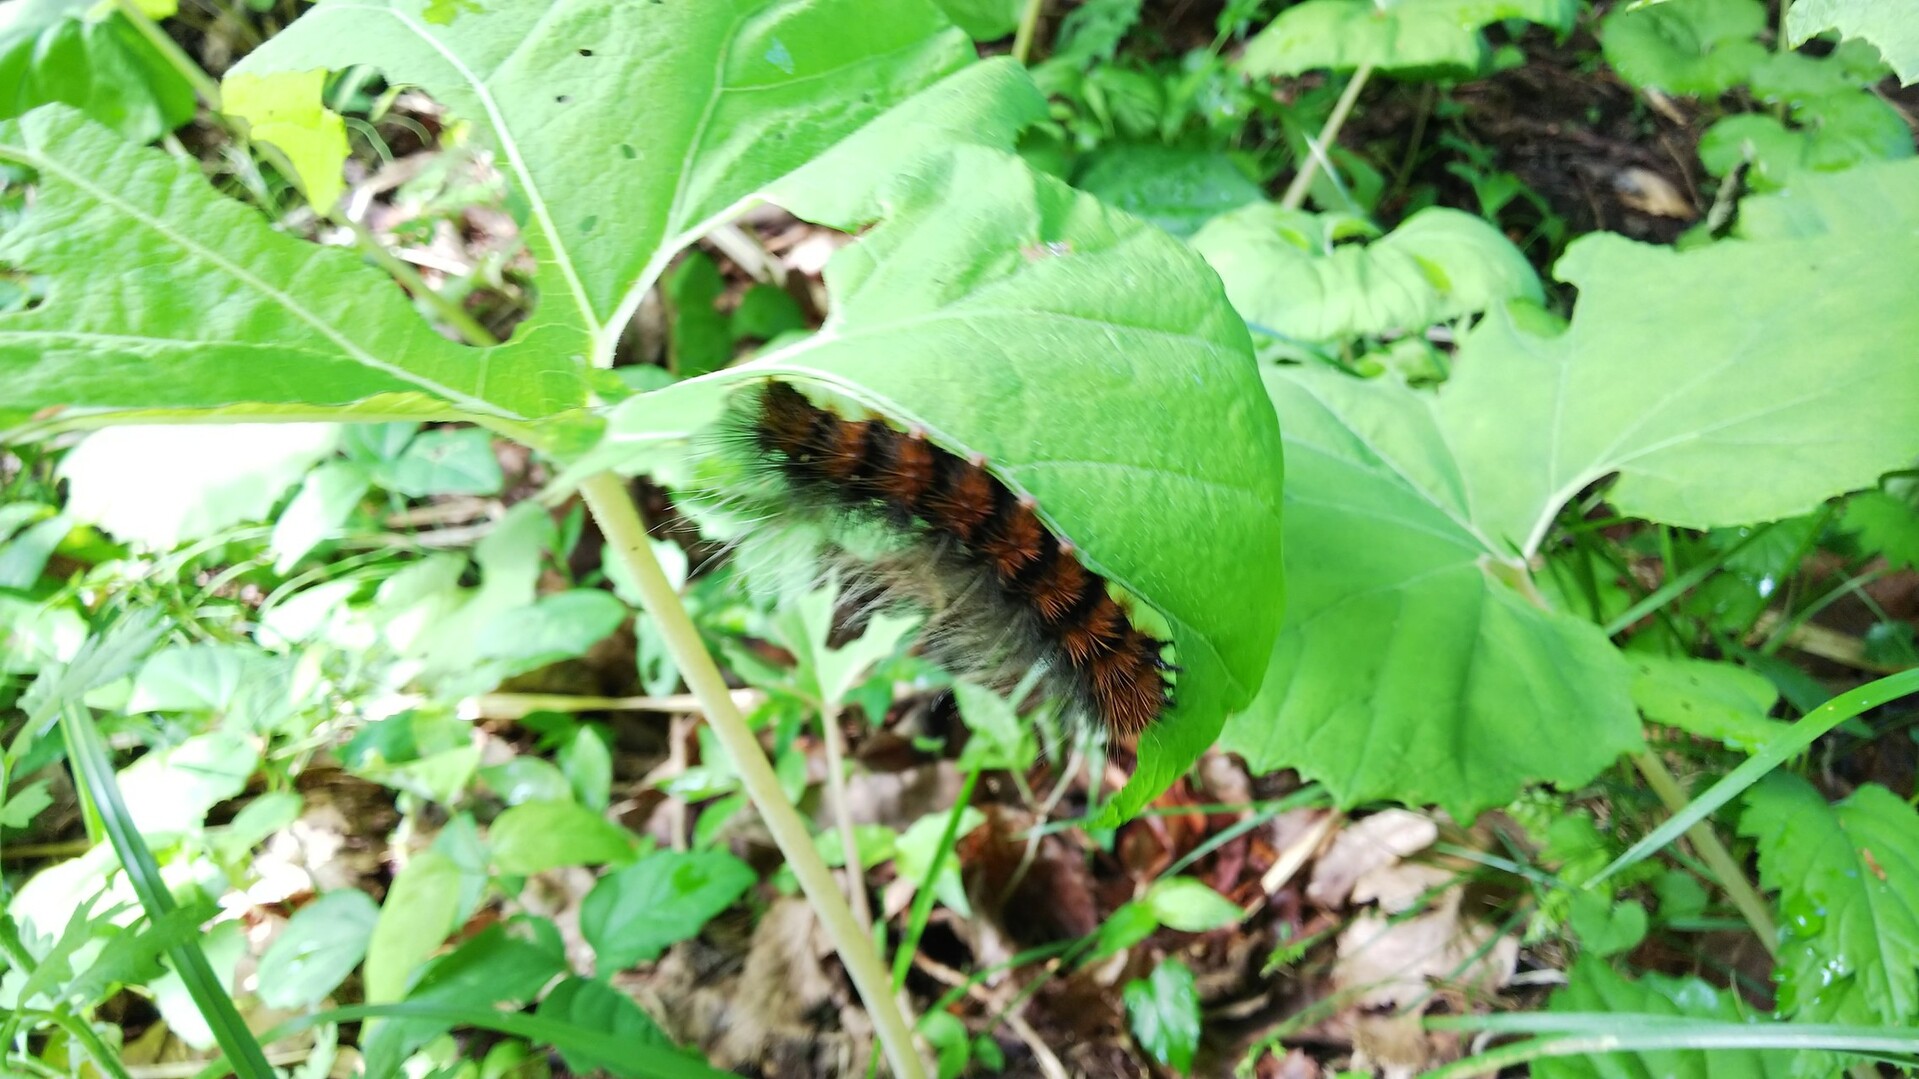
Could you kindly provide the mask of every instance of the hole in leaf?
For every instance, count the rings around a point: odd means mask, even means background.
[[[561,94],[563,95],[556,95],[555,99],[556,103],[564,104],[570,101],[570,95]]]
[[[578,55],[585,57],[592,57],[594,54],[593,50],[589,48],[580,48],[578,51]]]
[[[581,228],[582,232],[590,232],[596,227],[598,220],[597,215],[590,215],[581,221]]]
[[[631,144],[625,143],[621,143],[619,148],[623,156],[629,160],[635,160],[638,156],[636,149]]]

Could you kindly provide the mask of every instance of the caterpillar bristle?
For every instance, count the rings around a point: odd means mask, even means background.
[[[1173,706],[1174,690],[1166,675],[1180,671],[1162,655],[1169,643],[1140,630],[1101,576],[1081,564],[1074,544],[1046,528],[1031,497],[1018,495],[992,475],[982,457],[962,458],[932,443],[921,429],[897,430],[880,417],[850,418],[818,405],[789,383],[773,380],[739,398],[723,436],[784,481],[799,503],[848,521],[885,523],[901,537],[898,552],[853,567],[861,617],[900,596],[930,612],[921,647],[937,660],[967,669],[1007,688],[1038,666],[1055,694],[1067,698],[1117,736],[1137,736]]]

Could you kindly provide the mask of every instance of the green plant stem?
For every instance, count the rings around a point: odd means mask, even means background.
[[[1702,819],[1686,831],[1700,857],[1713,872],[1720,886],[1753,930],[1770,956],[1778,961],[1778,932],[1766,903],[1755,887],[1747,879],[1743,869],[1722,843],[1708,821]],[[1676,779],[1657,755],[1649,751],[1632,754],[1632,762],[1669,811],[1678,813],[1687,809],[1688,799]]]
[[[67,1033],[93,1062],[96,1069],[110,1079],[132,1079],[117,1054],[109,1047],[94,1028],[83,1017],[63,1012],[49,1014],[49,1019]]]
[[[1026,0],[1016,32],[1011,54],[1013,59],[1023,65],[1029,63],[1040,18],[1045,0]]]
[[[866,937],[872,938],[873,930],[864,876],[864,867],[860,855],[846,787],[844,739],[840,727],[840,716],[838,706],[829,702],[822,705],[820,715],[827,770],[825,783],[841,842],[847,879],[847,898],[855,920]]]
[[[210,110],[218,114],[221,108],[221,92],[217,82],[132,0],[115,0],[115,6],[142,36],[146,38],[191,86],[201,101]]]
[[[618,476],[603,472],[582,482],[581,492],[607,540],[608,551],[620,559],[638,589],[645,609],[655,618],[668,649],[690,690],[702,705],[709,726],[733,760],[742,783],[835,946],[874,1023],[876,1034],[897,1079],[922,1079],[927,1072],[914,1044],[911,1023],[897,1003],[889,974],[870,937],[863,933],[795,808],[786,800],[775,774],[755,736],[737,707],[712,657],[651,550],[639,512]]]
[[[1326,160],[1330,173],[1329,148],[1334,144],[1360,93],[1373,71],[1373,64],[1367,63],[1360,66],[1351,77],[1318,136],[1308,144],[1308,153],[1282,197],[1280,204],[1282,209],[1295,210],[1302,206],[1321,162]]]

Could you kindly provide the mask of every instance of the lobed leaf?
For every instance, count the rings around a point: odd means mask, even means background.
[[[276,232],[254,210],[216,194],[193,163],[129,144],[65,106],[50,106],[0,125],[0,160],[30,169],[37,177],[38,197],[31,212],[0,239],[0,262],[46,279],[46,300],[30,309],[0,316],[0,377],[9,389],[0,407],[0,431],[44,412],[164,415],[217,413],[229,419],[382,414],[464,415],[512,420],[546,416],[584,403],[583,344],[577,333],[544,322],[524,330],[518,345],[478,350],[454,344],[433,331],[390,280],[345,250],[321,247]],[[115,288],[98,287],[101,266],[123,268]],[[123,272],[163,266],[164,272]]]
[[[1802,1021],[1898,1025],[1919,1011],[1919,813],[1886,788],[1869,783],[1832,806],[1803,778],[1780,771],[1749,791],[1739,830],[1757,841],[1761,884],[1779,891],[1783,933],[1778,1010]]]
[[[883,112],[973,58],[971,43],[927,0],[867,4],[854,0],[714,0],[710,2],[608,4],[601,0],[450,6],[429,0],[325,0],[236,66],[244,75],[371,64],[393,82],[419,85],[474,125],[527,205],[526,242],[540,264],[541,319],[584,329],[607,359],[617,334],[674,252],[732,214],[763,187],[798,168]]]
[[[1807,179],[1784,196],[1747,199],[1740,238],[1682,254],[1599,234],[1576,243],[1557,270],[1581,292],[1570,326],[1557,337],[1537,337],[1506,316],[1488,318],[1463,341],[1454,377],[1433,395],[1387,380],[1363,382],[1318,369],[1280,368],[1266,376],[1289,447],[1285,554],[1294,597],[1261,696],[1227,726],[1222,742],[1258,769],[1292,766],[1325,781],[1340,800],[1438,801],[1459,818],[1507,800],[1531,779],[1580,784],[1640,741],[1628,694],[1633,672],[1597,629],[1532,597],[1527,567],[1567,499],[1614,475],[1608,501],[1623,514],[1696,528],[1746,524],[1799,514],[1919,455],[1919,365],[1910,361],[1919,319],[1903,285],[1919,273],[1919,247],[1883,243],[1886,233],[1919,225],[1919,164],[1897,163]]]

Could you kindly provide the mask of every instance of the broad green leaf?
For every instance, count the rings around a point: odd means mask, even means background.
[[[715,306],[726,287],[715,262],[703,252],[694,249],[662,281],[662,293],[670,305],[671,316],[668,338],[670,368],[681,377],[694,377],[724,366],[732,358],[732,341],[727,318]]]
[[[1867,550],[1882,553],[1894,566],[1919,567],[1919,509],[1909,497],[1899,497],[1885,491],[1870,491],[1851,497],[1839,518],[1846,529],[1858,533],[1860,542]]]
[[[347,250],[319,247],[276,231],[257,211],[217,194],[202,179],[196,162],[128,144],[68,108],[51,106],[0,124],[0,160],[34,170],[39,194],[32,210],[0,239],[0,261],[46,279],[48,298],[35,308],[0,317],[0,375],[10,390],[0,409],[0,430],[45,409],[76,416],[106,411],[143,415],[216,412],[228,418],[313,416],[470,415],[506,420],[547,415],[582,403],[584,345],[577,334],[536,316],[520,334],[518,361],[504,361],[504,350],[463,347],[437,335],[390,279]],[[100,265],[167,266],[167,273],[128,274],[122,288],[107,292],[94,286]]]
[[[1648,655],[1628,655],[1635,672],[1631,693],[1634,703],[1649,721],[1672,726],[1702,737],[1720,740],[1729,746],[1749,753],[1756,750],[1788,728],[1784,723],[1766,717],[1778,699],[1777,689],[1762,675],[1729,663]]]
[[[1919,4],[1912,0],[1795,0],[1787,10],[1785,28],[1787,39],[1795,47],[1822,33],[1834,31],[1847,38],[1863,38],[1875,47],[1907,85],[1919,79]]]
[[[153,712],[223,712],[233,705],[248,682],[266,678],[278,662],[274,657],[249,646],[206,642],[168,647],[147,658],[136,678],[125,709],[130,713]]]
[[[436,428],[420,432],[407,443],[405,450],[373,467],[371,474],[375,484],[410,498],[449,494],[498,495],[504,480],[491,439],[486,431],[474,428]]]
[[[1144,902],[1160,924],[1185,932],[1206,932],[1237,924],[1244,916],[1243,910],[1203,882],[1189,877],[1176,877],[1155,881],[1144,898]]]
[[[1113,207],[1129,212],[1178,236],[1190,236],[1205,223],[1223,213],[1264,198],[1264,190],[1221,152],[1144,143],[1115,143],[1089,154],[1075,180],[1075,186],[1092,194]]]
[[[1803,778],[1779,771],[1749,791],[1739,831],[1757,841],[1760,883],[1778,893],[1783,933],[1778,1010],[1800,1021],[1898,1025],[1919,1011],[1919,813],[1885,787],[1868,783],[1832,806]]]
[[[594,949],[596,972],[605,977],[632,965],[656,959],[667,947],[696,935],[707,922],[733,904],[757,879],[750,867],[728,853],[713,851],[696,853],[657,852],[603,878],[583,900],[580,912],[581,932]]]
[[[433,0],[325,0],[249,56],[234,70],[254,74],[371,64],[393,82],[417,84],[475,126],[529,209],[524,235],[540,266],[541,319],[583,329],[607,350],[670,255],[773,181],[802,165],[895,104],[973,58],[970,42],[927,0],[872,5],[855,0],[716,0],[706,3],[608,4],[594,0],[562,0],[549,4],[480,4],[436,14]],[[636,126],[634,108],[644,102],[645,122]]]
[[[1437,801],[1463,820],[1536,779],[1576,786],[1640,741],[1628,695],[1632,671],[1594,626],[1531,601],[1523,561],[1537,554],[1561,505],[1587,486],[1616,475],[1606,498],[1620,513],[1695,528],[1746,524],[1804,513],[1832,495],[1869,484],[1919,453],[1919,368],[1905,361],[1919,318],[1901,283],[1919,277],[1919,247],[1883,243],[1886,233],[1919,225],[1919,165],[1898,163],[1807,179],[1787,196],[1747,199],[1739,238],[1679,254],[1600,234],[1577,242],[1557,269],[1580,293],[1570,326],[1557,337],[1536,337],[1503,315],[1486,319],[1463,341],[1453,378],[1434,394],[1314,369],[1276,369],[1267,377],[1288,445],[1286,557],[1293,599],[1261,697],[1230,724],[1222,741],[1257,769],[1292,766],[1326,782],[1340,800]]]
[[[672,1049],[671,1041],[647,1013],[626,993],[602,981],[570,976],[551,989],[541,1001],[535,1014],[571,1023],[584,1028],[607,1032],[637,1044]],[[575,1074],[583,1075],[603,1070],[615,1076],[649,1079],[654,1073],[652,1069],[624,1054],[618,1058],[607,1058],[562,1046],[562,1057]]]
[[[1432,324],[1483,311],[1510,299],[1544,300],[1540,282],[1525,257],[1500,231],[1481,217],[1438,206],[1418,211],[1383,237],[1368,223],[1338,214],[1313,214],[1263,203],[1217,217],[1191,239],[1192,244],[1220,275],[1237,311],[1262,331],[1300,342],[1325,343],[1396,331],[1419,331]],[[1365,244],[1343,242],[1357,237],[1369,239]]]
[[[416,854],[393,880],[369,939],[363,975],[365,999],[371,1004],[402,999],[413,972],[442,945],[454,928],[461,886],[461,868],[447,855],[432,849]]]
[[[541,802],[567,802],[571,800],[572,791],[565,777],[553,762],[534,756],[516,756],[502,764],[484,767],[479,770],[478,778],[509,807]]]
[[[261,1000],[273,1008],[297,1009],[315,1006],[340,985],[365,956],[380,910],[365,893],[350,888],[328,892],[298,911],[261,959],[258,978]]]
[[[570,589],[542,596],[528,607],[508,612],[493,620],[477,639],[478,654],[489,660],[504,661],[507,672],[514,673],[585,655],[593,645],[613,633],[629,614],[625,605],[614,595],[597,589]]]
[[[87,15],[95,0],[10,0],[0,4],[0,119],[15,117],[41,105],[58,101],[77,108],[135,142],[149,142],[192,119],[195,108],[194,90],[172,66],[118,11],[97,19]]]
[[[69,483],[68,511],[83,522],[94,524],[121,539],[160,552],[185,541],[207,537],[240,522],[265,519],[286,490],[334,448],[338,429],[330,424],[239,424],[217,429],[170,426],[127,426],[90,434],[61,461],[60,474]],[[0,369],[7,363],[6,322],[0,318]]]
[[[1278,529],[1279,445],[1271,411],[1259,395],[1246,332],[1194,252],[1159,230],[1119,214],[1000,153],[964,148],[923,162],[888,194],[889,217],[837,255],[825,271],[834,311],[820,334],[748,363],[637,398],[616,410],[594,466],[633,467],[712,422],[732,386],[774,376],[842,396],[965,457],[978,452],[1010,489],[1031,496],[1050,527],[1075,543],[1085,562],[1159,615],[1170,628],[1179,675],[1176,707],[1141,738],[1139,768],[1114,809],[1129,814],[1168,785],[1213,741],[1224,714],[1248,701],[1260,683],[1283,598]]]
[[[336,460],[323,463],[309,473],[294,496],[275,521],[268,548],[275,555],[274,572],[286,577],[304,556],[339,529],[365,496],[371,484],[365,471],[353,462]]]
[[[489,830],[493,865],[501,873],[524,876],[563,866],[600,864],[627,860],[633,854],[634,840],[629,833],[604,819],[598,812],[572,801],[535,801],[512,806],[495,819]]]
[[[1600,29],[1604,57],[1625,80],[1636,86],[1673,93],[1715,96],[1747,80],[1769,53],[1755,38],[1766,26],[1766,8],[1757,0],[1671,0],[1667,3],[1615,9]]]
[[[242,793],[260,761],[260,748],[252,739],[224,729],[190,738],[173,748],[147,753],[119,774],[120,791],[140,832],[152,835],[198,831],[211,807]]]
[[[1906,158],[1914,156],[1913,135],[1899,112],[1870,93],[1849,90],[1809,100],[1792,108],[1793,128],[1773,116],[1759,113],[1735,115],[1718,121],[1702,135],[1697,149],[1702,164],[1710,174],[1724,177],[1743,161],[1753,164],[1746,181],[1757,191],[1770,191],[1787,185],[1803,170],[1839,172],[1864,162]]]
[[[1454,68],[1482,69],[1490,52],[1480,29],[1505,19],[1524,19],[1564,31],[1570,28],[1581,8],[1576,0],[1307,0],[1286,9],[1247,45],[1242,68],[1251,75],[1295,75],[1321,67],[1342,71],[1368,66],[1390,71]]]
[[[1158,1061],[1180,1074],[1188,1074],[1198,1045],[1201,1027],[1200,1004],[1195,980],[1191,970],[1178,960],[1169,958],[1161,961],[1148,977],[1128,982],[1122,990],[1134,1038]]]
[[[323,217],[330,213],[345,189],[342,170],[348,151],[344,119],[325,107],[322,97],[327,75],[321,70],[258,76],[244,73],[230,75],[222,83],[221,109],[226,115],[246,121],[248,134],[256,142],[271,145],[284,154],[294,171],[294,176],[312,208]]]
[[[1553,1013],[1616,1013],[1669,1016],[1713,1021],[1763,1023],[1768,1020],[1744,1002],[1737,992],[1719,988],[1701,979],[1647,974],[1635,981],[1618,975],[1603,961],[1586,956],[1572,966],[1567,985],[1553,993],[1549,1009]],[[1533,1074],[1543,1079],[1785,1079],[1791,1074],[1791,1054],[1724,1048],[1708,1050],[1644,1050],[1632,1053],[1542,1058],[1532,1063]]]
[[[960,680],[953,683],[952,692],[961,718],[972,734],[956,765],[963,771],[970,768],[1024,770],[1030,767],[1038,755],[1038,746],[1031,725],[1021,720],[1012,703],[1000,694],[970,681]]]

